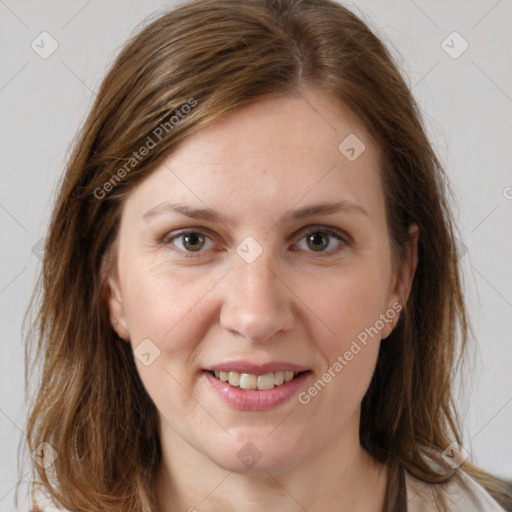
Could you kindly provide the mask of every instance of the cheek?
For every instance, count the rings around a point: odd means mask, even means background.
[[[317,329],[327,334],[324,347],[331,357],[338,354],[349,346],[351,341],[359,338],[364,340],[364,334],[369,329],[374,333],[375,324],[380,332],[382,328],[382,321],[379,322],[380,315],[385,312],[387,297],[386,275],[377,268],[366,267],[362,268],[353,267],[327,276],[324,282],[320,280],[314,288],[303,286],[301,297],[317,318]]]
[[[202,300],[210,286],[206,285],[205,280],[184,279],[182,274],[158,267],[129,273],[124,288],[127,299],[124,305],[126,318],[130,334],[130,341],[134,351],[137,370],[146,390],[160,412],[171,424],[176,422],[172,412],[178,410],[193,422],[199,422],[204,420],[187,390],[191,389],[196,375],[189,371],[188,362],[203,338],[211,318],[205,308],[206,300]],[[150,352],[150,364],[146,365],[137,355]]]
[[[318,372],[316,385],[305,390],[312,402],[317,395],[324,395],[325,400],[320,400],[317,406],[336,407],[340,412],[340,420],[356,410],[371,381],[379,352],[381,332],[385,324],[381,317],[385,312],[387,294],[386,279],[387,275],[377,266],[366,266],[362,268],[353,267],[334,276],[331,274],[326,282],[319,281],[315,290],[303,288],[304,300],[315,314],[313,338],[323,357],[323,368]]]
[[[201,343],[219,311],[217,305],[210,302],[213,296],[210,292],[218,281],[217,272],[208,273],[203,271],[201,276],[191,277],[190,273],[180,272],[170,268],[165,263],[151,266],[133,264],[126,275],[124,290],[127,301],[124,306],[130,341],[135,353],[137,368],[145,387],[159,409],[169,407],[190,409],[190,414],[194,414],[189,395],[183,390],[192,388],[197,375],[190,371],[190,363],[201,348]],[[137,358],[137,354],[143,350],[147,353],[146,344],[157,357],[148,367],[143,364]]]
[[[188,345],[194,340],[192,335],[184,336],[184,330],[194,332],[201,328],[197,321],[191,322],[190,319],[195,316],[196,310],[201,309],[201,302],[209,288],[208,283],[209,279],[204,279],[185,278],[183,272],[170,271],[163,265],[143,268],[138,270],[135,264],[125,282],[125,288],[127,299],[125,306],[125,313],[133,345],[138,339],[151,338],[164,351],[164,340],[173,339],[179,344]],[[180,332],[179,337],[173,334]],[[215,281],[212,276],[211,282]]]

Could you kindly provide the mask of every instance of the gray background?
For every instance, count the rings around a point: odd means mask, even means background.
[[[454,184],[461,234],[462,260],[471,318],[478,343],[476,358],[468,377],[472,386],[459,389],[466,436],[464,447],[478,464],[502,476],[512,478],[512,374],[509,367],[512,360],[512,229],[512,63],[512,4],[510,0],[437,1],[415,0],[363,0],[345,4],[363,17],[400,56],[400,64],[425,114],[425,121],[432,140]],[[0,511],[12,510],[13,487],[18,480],[17,448],[24,426],[23,357],[20,324],[40,266],[38,242],[43,239],[58,178],[63,170],[70,143],[92,103],[106,68],[135,27],[148,15],[173,5],[171,1],[73,1],[0,0],[0,120],[1,159],[0,218],[1,239],[0,270],[1,388],[0,411]],[[40,33],[46,31],[58,42],[58,49],[45,60],[31,48],[32,41],[47,52],[51,42]],[[453,59],[463,48],[464,40],[470,45],[465,52]],[[450,36],[455,30],[463,37]],[[27,478],[26,467],[20,475]]]

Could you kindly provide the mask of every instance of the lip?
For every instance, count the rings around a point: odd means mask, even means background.
[[[243,360],[238,361],[234,361],[216,364],[215,364],[204,369],[207,371],[231,371],[259,375],[264,375],[271,372],[284,371],[305,372],[311,369],[309,368],[295,364],[284,362],[279,362],[279,361],[260,364],[256,364],[252,362]]]
[[[298,393],[312,374],[312,372],[307,370],[294,370],[303,372],[290,381],[268,390],[244,390],[240,388],[232,386],[227,382],[222,382],[211,374],[210,371],[221,371],[214,368],[221,368],[217,366],[209,370],[204,370],[203,375],[207,380],[213,389],[224,402],[238,409],[245,410],[264,410],[276,407],[288,401]],[[259,372],[261,368],[268,368],[272,365],[264,365],[260,366],[250,365],[251,371],[243,371],[240,373],[254,373],[258,375],[269,373],[274,370],[265,370],[263,373],[252,372],[256,367]],[[286,367],[292,371],[293,365],[287,365]],[[279,371],[282,366],[273,371]],[[227,369],[226,365],[221,367]],[[240,368],[239,364],[236,368]],[[240,371],[233,369],[232,371]]]

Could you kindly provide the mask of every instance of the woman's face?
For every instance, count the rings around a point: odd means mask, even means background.
[[[116,275],[109,278],[109,309],[118,333],[133,346],[138,372],[159,413],[163,446],[187,458],[196,456],[234,472],[283,472],[313,459],[319,453],[358,445],[360,404],[372,378],[381,340],[389,335],[408,292],[415,264],[413,255],[397,274],[393,270],[376,146],[353,116],[327,96],[305,89],[300,95],[260,101],[234,112],[191,136],[128,196],[122,211]]]

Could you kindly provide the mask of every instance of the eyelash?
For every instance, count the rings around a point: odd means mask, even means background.
[[[320,257],[327,257],[336,254],[345,247],[349,247],[352,242],[351,237],[331,228],[319,225],[305,228],[308,231],[303,231],[299,240],[301,241],[310,235],[316,233],[322,233],[338,241],[339,245],[333,249],[322,251],[318,251],[316,255]],[[173,242],[183,236],[191,233],[202,235],[212,242],[212,237],[202,228],[187,228],[174,232],[168,233],[161,239],[161,245],[168,246],[173,250],[188,258],[200,257],[205,250],[193,251],[189,251],[183,250],[174,246]],[[314,250],[304,252],[315,254]],[[294,251],[299,250],[295,248]]]

